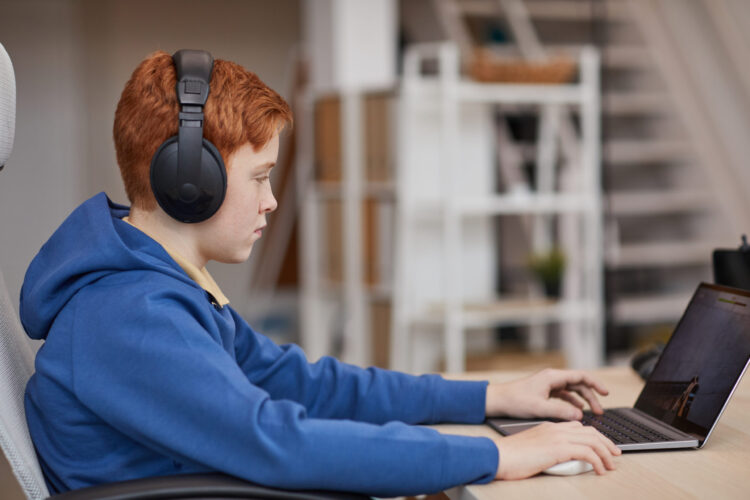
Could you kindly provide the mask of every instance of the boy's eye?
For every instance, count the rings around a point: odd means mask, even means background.
[[[270,179],[270,177],[269,175],[265,175],[267,176],[258,177],[255,179],[259,182],[264,182]]]

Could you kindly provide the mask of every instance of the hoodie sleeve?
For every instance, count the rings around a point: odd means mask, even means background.
[[[414,376],[377,368],[364,369],[340,362],[331,357],[323,357],[315,363],[309,363],[301,349],[295,345],[277,346],[267,338],[255,332],[244,320],[234,313],[237,329],[235,344],[238,364],[251,382],[267,391],[273,399],[290,399],[303,405],[311,417],[320,418],[348,419],[379,424],[395,420],[412,424],[449,422],[458,423],[480,423],[484,421],[487,382],[448,381],[437,375]]]
[[[395,422],[381,425],[345,420],[330,420],[311,417],[303,405],[293,401],[273,399],[266,390],[252,383],[217,339],[202,325],[197,305],[169,291],[150,291],[141,295],[121,293],[116,302],[110,298],[118,289],[106,290],[109,300],[96,301],[96,295],[86,297],[81,293],[75,300],[74,340],[72,346],[74,392],[83,404],[118,431],[159,453],[270,486],[297,489],[323,489],[361,492],[379,496],[409,495],[442,490],[460,484],[491,481],[498,466],[498,451],[490,439],[442,435],[433,430]]]

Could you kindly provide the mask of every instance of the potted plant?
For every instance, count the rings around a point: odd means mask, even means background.
[[[559,298],[561,294],[561,286],[565,265],[565,254],[559,249],[555,248],[547,252],[532,254],[529,259],[529,268],[542,283],[545,293],[549,297]]]

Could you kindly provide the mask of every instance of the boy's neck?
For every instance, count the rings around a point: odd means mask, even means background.
[[[159,209],[148,211],[132,207],[128,219],[130,223],[148,235],[162,245],[178,253],[199,269],[204,268],[208,260],[201,255],[197,242],[197,235],[194,227],[190,224],[182,223],[173,219]]]

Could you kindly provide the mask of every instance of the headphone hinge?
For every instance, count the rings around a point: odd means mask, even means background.
[[[204,119],[204,113],[202,112],[183,111],[179,113],[179,126],[194,127],[202,127]]]
[[[209,86],[207,82],[183,77],[184,78],[177,83],[177,93],[180,104],[184,106],[189,105],[193,105],[202,106],[206,103],[209,92]]]

